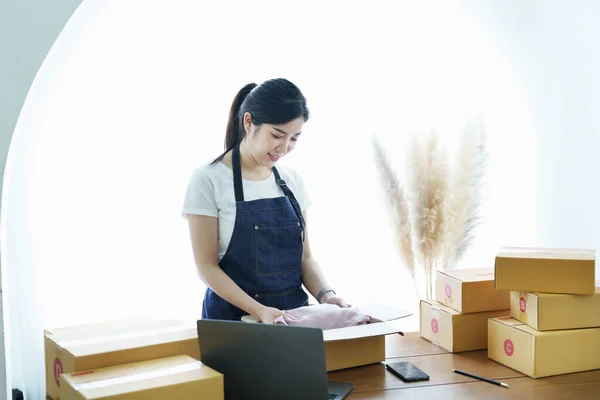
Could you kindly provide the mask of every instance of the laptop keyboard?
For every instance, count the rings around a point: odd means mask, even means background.
[[[329,394],[328,397],[329,400],[333,400],[338,398],[338,395],[336,394]]]

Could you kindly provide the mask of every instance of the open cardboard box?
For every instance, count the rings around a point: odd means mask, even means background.
[[[151,400],[174,399],[207,399],[222,400],[224,396],[224,379],[223,375],[189,356],[174,356],[159,359],[65,374],[61,375],[60,395],[62,400]]]
[[[372,322],[368,324],[336,329],[323,330],[327,371],[332,371],[377,363],[385,361],[385,336],[393,334],[404,335],[402,331],[386,323],[390,321],[413,315],[406,311],[377,304],[368,304],[360,306],[352,306],[365,314],[371,316]],[[254,317],[247,315],[242,317],[242,321],[252,323],[258,322]]]
[[[196,327],[177,320],[171,320],[139,317],[57,329],[44,330],[44,338],[46,373],[46,391],[48,396],[55,400],[60,399],[60,374],[75,372],[178,355],[186,355],[198,360],[200,359],[199,346]]]

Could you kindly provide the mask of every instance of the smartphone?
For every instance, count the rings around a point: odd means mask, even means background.
[[[408,362],[398,362],[394,363],[386,363],[386,369],[401,379],[406,382],[412,382],[416,381],[429,380],[429,375],[424,372],[412,364]]]

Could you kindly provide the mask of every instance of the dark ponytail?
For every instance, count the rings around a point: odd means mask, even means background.
[[[250,83],[245,86],[237,93],[231,106],[227,125],[225,141],[225,150],[226,152],[230,150],[243,139],[245,132],[243,124],[242,113],[240,116],[241,107],[248,94],[258,85],[254,83]]]
[[[257,126],[264,123],[275,124],[283,124],[300,117],[307,121],[309,117],[309,111],[306,105],[306,99],[299,89],[289,81],[281,78],[269,80],[259,85],[252,83],[246,85],[236,95],[231,106],[227,125],[225,141],[225,152],[215,159],[213,163],[220,161],[226,153],[230,151],[244,139],[246,133],[243,124],[243,115],[247,112],[251,113],[252,123]]]

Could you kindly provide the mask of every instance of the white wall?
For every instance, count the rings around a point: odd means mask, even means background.
[[[481,27],[491,34],[499,49],[510,62],[528,99],[537,133],[538,187],[537,197],[538,207],[538,244],[543,246],[600,248],[600,233],[598,227],[600,216],[600,192],[597,177],[600,166],[600,63],[600,2],[593,0],[564,1],[558,0],[541,0],[533,1],[512,0],[508,1],[470,1],[466,3]],[[596,278],[600,279],[600,271],[597,267]]]
[[[47,53],[67,21],[82,0],[68,0],[54,1],[34,0],[20,1],[15,0],[0,2],[0,192],[1,194],[4,175],[5,163],[13,132],[22,106],[30,86],[37,72]],[[2,291],[0,291],[0,399],[4,398],[6,391],[4,323],[2,302]],[[0,283],[2,278],[0,269]]]
[[[600,247],[600,236],[594,222],[600,218],[600,212],[594,206],[600,199],[600,193],[594,179],[594,172],[600,168],[597,152],[600,143],[600,130],[596,111],[600,105],[600,79],[595,71],[600,71],[600,54],[597,50],[600,33],[600,3],[593,0],[571,2],[546,0],[529,1],[515,0],[491,1],[460,1],[465,9],[473,15],[474,22],[491,35],[500,52],[510,61],[531,109],[537,135],[538,153],[538,244],[553,246]],[[63,0],[59,2],[29,1],[0,2],[0,189],[7,154],[12,134],[28,89],[47,52],[67,20],[82,0]],[[4,393],[4,330],[3,321],[0,325],[0,393]]]

